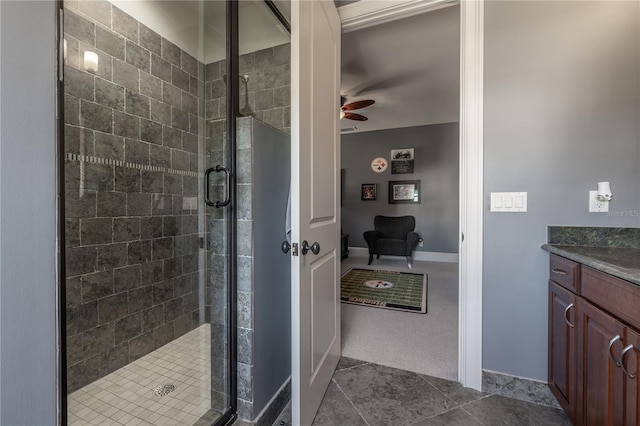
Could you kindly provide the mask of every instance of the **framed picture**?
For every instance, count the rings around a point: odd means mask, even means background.
[[[405,149],[399,149],[391,150],[391,174],[407,174],[414,173],[414,148],[407,148]]]
[[[376,188],[377,184],[362,184],[361,193],[361,200],[376,200]]]
[[[391,157],[392,161],[414,160],[414,149],[412,148],[409,148],[405,149],[397,149],[391,150]]]
[[[420,203],[420,180],[407,180],[403,181],[389,181],[389,204],[416,204]]]

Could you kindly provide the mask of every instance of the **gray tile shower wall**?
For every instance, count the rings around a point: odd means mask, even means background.
[[[245,116],[251,116],[277,129],[290,133],[290,42],[281,45],[241,55],[239,59],[240,79],[240,113]],[[205,97],[206,105],[206,117],[209,121],[226,117],[226,99],[225,84],[226,64],[224,60],[207,64],[206,69]]]
[[[252,191],[252,137],[250,116],[290,134],[290,43],[240,56],[240,113],[249,117],[239,119],[237,123],[236,173],[237,183],[237,278],[238,362],[237,366],[238,380],[238,414],[240,418],[254,422],[261,409],[254,408],[254,399],[256,388],[254,373],[254,313],[253,270],[254,266],[253,241],[254,230],[252,213],[254,209]],[[223,144],[226,132],[226,60],[206,64],[205,74],[206,164],[224,164],[227,157]],[[215,342],[217,333],[224,333],[227,315],[226,306],[227,295],[223,290],[226,280],[225,266],[228,259],[222,246],[214,246],[225,240],[211,239],[213,253],[209,257],[211,268],[208,281],[208,291],[213,297],[207,299],[211,315],[213,337]],[[214,401],[222,405],[227,378],[223,369],[212,371],[212,389]],[[226,231],[225,212],[218,211],[209,216],[211,232],[223,236]],[[220,181],[214,181],[210,192],[218,197],[222,197]],[[214,365],[223,361],[224,353],[213,351],[211,356],[221,358]]]
[[[199,245],[198,187],[202,157],[199,153],[199,129],[204,123],[204,64],[106,1],[102,2],[65,2],[65,38],[67,45],[65,68],[65,164],[66,276],[68,391],[73,391],[117,369],[186,333],[206,320],[208,312],[199,307],[199,275],[204,262]],[[99,63],[96,73],[84,71],[83,60],[84,51],[97,52]]]

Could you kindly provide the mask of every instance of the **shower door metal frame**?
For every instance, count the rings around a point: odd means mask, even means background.
[[[64,39],[64,0],[56,0],[56,38],[55,42],[56,56],[56,107],[57,133],[56,137],[57,153],[57,172],[58,222],[57,226],[58,254],[57,329],[58,333],[57,372],[58,424],[68,425],[67,378],[66,285],[65,215],[64,116],[64,64],[62,43]],[[227,301],[228,323],[228,343],[227,347],[229,363],[229,407],[212,426],[231,425],[237,418],[237,278],[236,259],[237,255],[236,240],[237,229],[236,196],[236,120],[239,116],[239,79],[228,78],[226,83],[227,99],[227,120],[230,174],[228,181],[229,189],[229,219],[226,224],[229,237],[228,248],[228,279],[227,283],[229,296]],[[226,16],[226,35],[227,75],[239,75],[239,14],[237,0],[226,0],[227,5]]]
[[[58,281],[57,302],[58,340],[57,362],[58,368],[57,374],[58,424],[63,425],[68,425],[67,382],[67,353],[66,342],[67,338],[66,327],[66,284],[65,211],[64,124],[64,75],[63,71],[64,63],[64,50],[59,47],[64,39],[63,0],[56,0],[56,38],[55,42],[56,54],[56,107],[57,133],[56,138],[57,160],[57,183],[58,201],[57,205],[58,227],[57,231],[58,237]]]
[[[237,132],[236,119],[239,115],[239,79],[227,78],[226,86],[227,94],[227,134],[230,151],[229,164],[231,168],[228,180],[230,206],[229,210],[228,231],[231,241],[228,245],[228,294],[227,307],[229,328],[228,333],[229,339],[228,352],[230,367],[229,385],[231,408],[217,421],[215,425],[231,425],[237,419],[237,243],[237,214],[236,207],[237,203],[236,174],[237,167],[236,158],[236,142]],[[236,0],[227,0],[227,76],[239,75],[239,8]]]

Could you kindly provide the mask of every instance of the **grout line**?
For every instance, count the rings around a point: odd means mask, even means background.
[[[480,423],[484,425],[483,423],[462,407],[489,397],[494,394],[488,394],[482,395],[478,398],[471,401],[464,402],[459,404],[429,381],[427,375],[416,373],[418,375],[427,383],[448,400],[452,402],[457,405],[448,410],[442,412],[419,420],[413,424],[419,423],[424,420],[436,417],[458,409],[462,409],[462,410]]]
[[[360,367],[370,364],[372,363],[367,361],[361,360],[358,361],[363,361],[363,363],[361,364],[356,365],[339,369],[335,371],[338,372],[350,370]]]
[[[426,375],[420,374],[421,373],[416,373],[419,377],[432,387],[439,393],[448,400],[454,403],[455,404],[457,404],[457,402],[443,392],[427,379]],[[456,408],[462,405],[463,404],[460,404],[455,407]]]
[[[487,398],[493,396],[493,394],[489,394],[475,400],[466,402],[456,406],[450,409],[434,415],[426,417],[415,422],[408,426],[419,424],[425,420],[434,418],[458,409],[460,409],[482,425],[489,426],[494,426],[492,425],[487,425],[474,416],[463,407],[468,405],[479,401]]]
[[[491,425],[487,425],[467,410],[463,407],[470,404],[473,402],[475,402],[494,396],[494,394],[490,394],[475,401],[470,402],[464,404],[459,407],[460,408],[471,417],[477,421],[482,425],[488,426],[492,426]]]
[[[371,426],[369,424],[360,411],[346,394],[337,382],[332,377],[331,381],[333,381],[338,389],[345,397],[364,422],[367,426]]]
[[[449,412],[459,408],[465,404],[459,404],[450,397],[443,392],[427,379],[427,376],[422,374],[416,373],[423,380],[432,387],[446,399],[452,402],[452,403],[456,405],[449,409],[437,414],[432,415],[418,421],[417,423],[426,419],[435,417]]]

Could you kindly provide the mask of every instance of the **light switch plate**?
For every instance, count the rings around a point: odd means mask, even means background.
[[[491,197],[490,212],[527,212],[527,192],[491,192]]]

